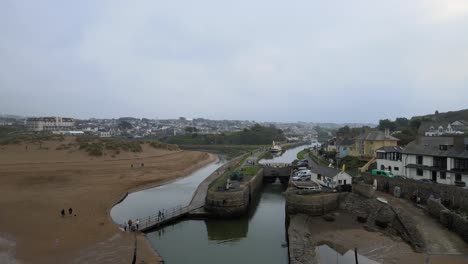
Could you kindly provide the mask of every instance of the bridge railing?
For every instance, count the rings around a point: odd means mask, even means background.
[[[143,218],[139,218],[140,223],[140,227],[138,228],[143,229],[151,226],[165,221],[172,218],[188,212],[189,210],[189,206],[184,206],[180,205],[167,209],[160,210],[161,214],[157,213]]]

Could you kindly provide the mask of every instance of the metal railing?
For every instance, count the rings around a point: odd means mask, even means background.
[[[189,212],[189,206],[185,206],[180,205],[168,209],[164,209],[155,214],[142,218],[139,219],[140,223],[139,229],[145,229],[149,227],[154,226],[158,224],[166,221],[170,221],[172,219],[180,216],[184,214]],[[158,213],[161,212],[161,214]]]

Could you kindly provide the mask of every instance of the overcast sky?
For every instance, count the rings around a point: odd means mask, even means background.
[[[159,1],[153,0],[129,1],[62,1],[2,0],[0,4],[0,114],[72,116],[80,118],[129,116],[155,118],[202,117],[217,119],[244,119],[262,121],[376,122],[381,119],[468,108],[468,0],[403,0],[381,1],[372,0],[334,1],[302,0],[290,1],[256,0],[218,1]]]

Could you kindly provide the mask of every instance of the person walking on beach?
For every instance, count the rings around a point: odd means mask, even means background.
[[[132,231],[132,220],[130,219],[129,218],[128,223],[129,231]]]
[[[70,207],[68,210],[70,217],[72,215],[73,211],[72,207],[71,209]]]
[[[123,225],[124,227],[124,232],[128,231],[127,230],[127,224],[125,221]]]
[[[139,219],[136,219],[136,229],[138,232],[139,228],[139,223],[140,223]]]
[[[63,208],[61,211],[61,216],[64,217],[65,215],[65,211]]]
[[[160,210],[159,209],[158,216],[158,222],[160,220],[161,216],[162,215]]]

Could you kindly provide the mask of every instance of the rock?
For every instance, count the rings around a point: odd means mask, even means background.
[[[376,217],[375,220],[375,224],[380,227],[382,228],[386,228],[390,223],[392,223],[395,217],[395,212],[389,207],[391,206],[382,206],[378,212]]]
[[[323,216],[323,219],[329,222],[335,221],[335,217],[334,216],[330,214],[327,214]]]
[[[453,228],[452,227],[453,219],[452,213],[447,209],[440,211],[440,216],[439,220],[441,223],[443,225],[449,229]]]
[[[363,212],[358,212],[356,213],[357,217],[357,221],[361,223],[366,223],[368,218],[368,214]]]

